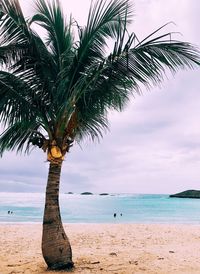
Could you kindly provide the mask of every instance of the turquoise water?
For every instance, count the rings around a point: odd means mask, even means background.
[[[167,223],[200,224],[200,199],[186,199],[170,198],[166,195],[118,194],[106,196],[93,195],[89,196],[85,196],[78,194],[61,194],[60,199],[61,213],[63,222],[72,223]],[[0,222],[42,222],[43,209],[44,205],[44,194],[38,193],[0,193]],[[117,213],[117,218],[113,217],[113,213]],[[8,210],[13,211],[13,214],[8,214]],[[121,212],[123,216],[119,216]]]

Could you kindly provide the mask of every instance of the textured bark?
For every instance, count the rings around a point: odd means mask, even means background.
[[[71,246],[63,228],[62,222],[60,214],[59,201],[59,186],[62,161],[58,163],[50,163],[48,179],[46,191],[46,197],[43,224],[42,247],[42,251],[44,259],[47,264],[49,269],[57,270],[62,269],[69,269],[73,267]]]

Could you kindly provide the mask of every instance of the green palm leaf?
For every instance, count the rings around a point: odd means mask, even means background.
[[[50,140],[55,140],[64,147],[68,139],[78,141],[87,136],[93,139],[101,137],[108,128],[107,114],[110,109],[122,111],[130,99],[130,95],[141,91],[141,84],[149,87],[157,84],[164,79],[167,69],[173,73],[182,68],[192,68],[200,63],[199,52],[194,46],[186,42],[180,42],[171,39],[171,34],[166,33],[155,36],[163,30],[165,25],[158,29],[139,42],[135,33],[129,34],[127,29],[131,22],[132,14],[132,6],[130,0],[112,0],[108,2],[100,0],[92,4],[89,13],[86,27],[79,27],[72,18],[66,23],[59,1],[51,1],[37,0],[35,14],[32,18],[26,20],[20,7],[18,0],[0,0],[0,60],[2,67],[0,74],[0,118],[4,125],[11,129],[16,122],[19,126],[23,120],[28,121],[28,125],[31,120],[35,121],[34,127],[30,122],[30,131],[24,139],[25,134],[15,136],[18,141],[22,137],[22,143],[30,145],[29,139],[35,134],[35,130],[39,132],[44,131]],[[47,35],[46,41],[32,30],[32,23],[37,23],[44,29]],[[114,46],[110,54],[106,53],[107,42],[110,38],[115,40]],[[78,41],[74,41],[74,27],[78,30],[79,37]],[[23,146],[18,142],[13,142],[18,148]]]

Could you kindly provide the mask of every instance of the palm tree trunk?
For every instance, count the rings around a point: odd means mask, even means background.
[[[73,267],[71,246],[67,237],[64,230],[60,214],[59,201],[59,187],[62,162],[62,160],[58,163],[54,163],[50,162],[48,179],[46,191],[46,197],[43,224],[42,247],[42,251],[44,259],[47,264],[49,269],[57,270],[62,269],[69,269]]]

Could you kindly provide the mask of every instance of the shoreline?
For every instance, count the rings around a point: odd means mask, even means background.
[[[100,222],[102,223],[94,222],[63,222],[64,227],[65,226],[70,225],[101,225],[123,225],[145,225],[149,226],[153,225],[168,226],[200,226],[200,220],[199,223],[195,222],[182,223],[180,222],[175,223],[149,222],[117,222],[117,219],[116,222]],[[0,226],[9,225],[41,225],[44,223],[40,222],[0,222]]]
[[[79,273],[83,274],[96,273],[105,273],[127,274],[132,273],[145,274],[189,274],[200,274],[200,263],[199,259],[200,255],[200,225],[162,224],[104,224],[94,223],[90,224],[84,223],[79,224],[75,223],[65,223],[64,226],[66,233],[70,240],[73,252],[73,260],[75,264],[74,274]],[[14,273],[39,274],[53,273],[47,270],[41,254],[42,223],[28,224],[4,224],[0,223],[0,241],[2,248],[0,255],[0,273],[7,274]]]

